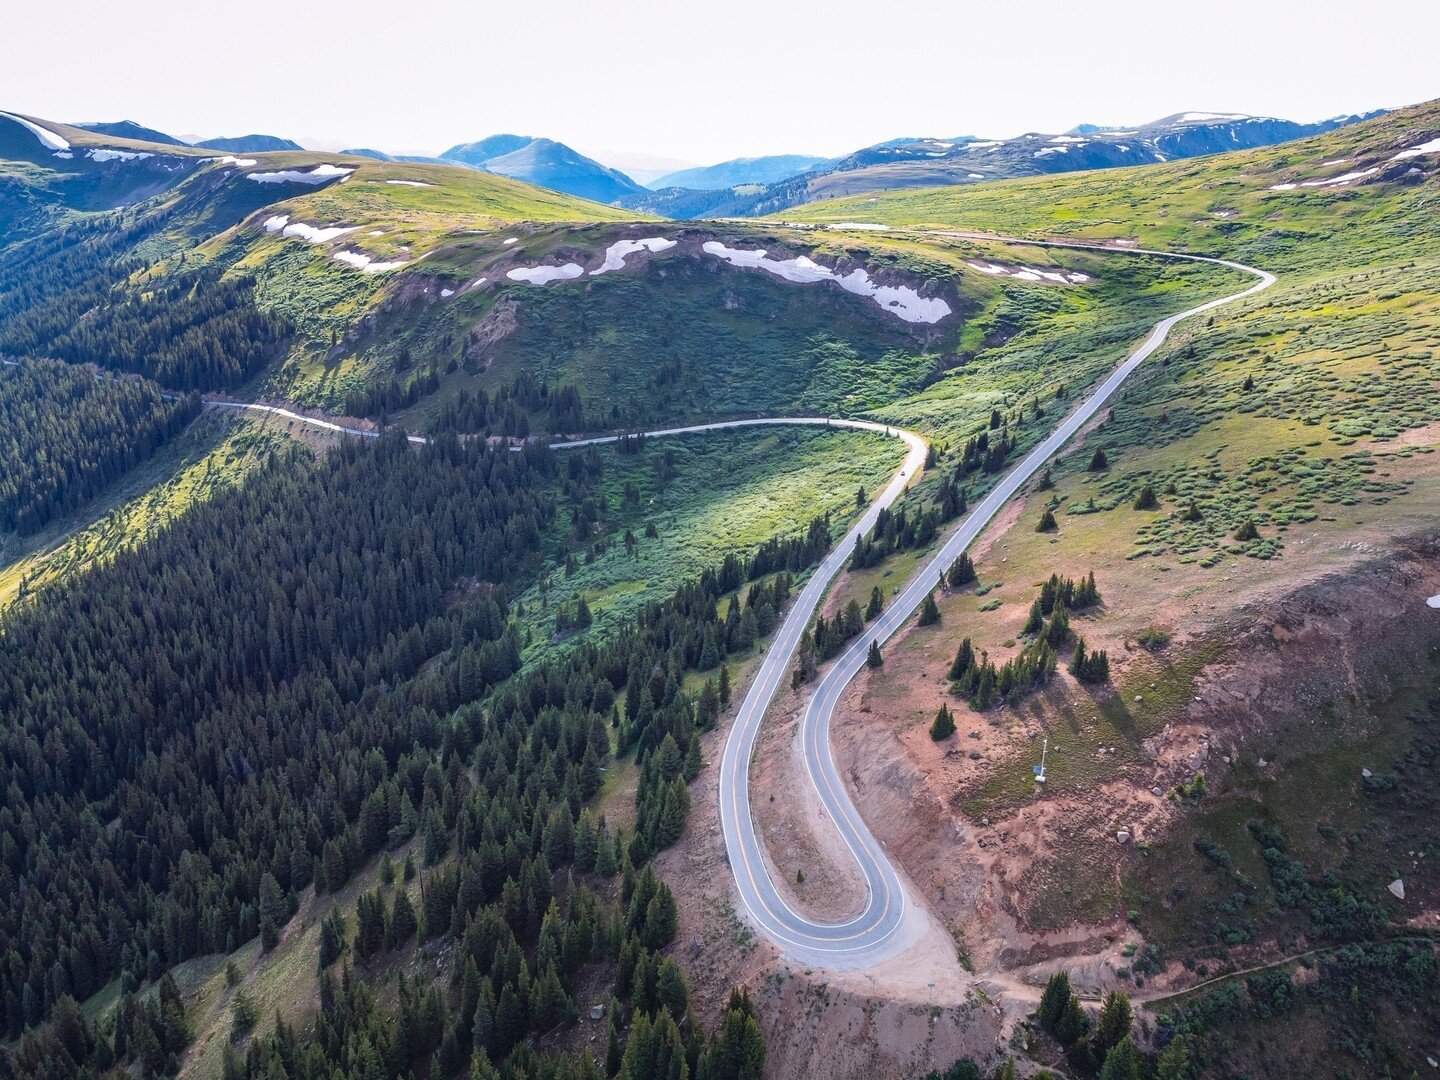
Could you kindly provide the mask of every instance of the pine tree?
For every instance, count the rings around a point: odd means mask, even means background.
[[[1054,486],[1054,482],[1051,468],[1047,466],[1043,472],[1035,490],[1040,491],[1052,490]]]
[[[1141,1080],[1143,1063],[1130,1035],[1127,1034],[1106,1056],[1100,1074],[1100,1080]]]
[[[258,1010],[243,988],[236,989],[232,997],[231,1006],[232,1021],[231,1032],[231,1039],[238,1042],[253,1030],[258,1020]]]
[[[1134,502],[1134,509],[1139,511],[1154,510],[1159,508],[1158,500],[1152,485],[1146,484],[1139,491]]]
[[[386,930],[386,949],[393,949],[405,944],[415,935],[417,928],[417,918],[407,891],[399,888],[395,895],[392,912]]]
[[[1116,991],[1110,991],[1105,997],[1098,1018],[1094,1039],[1097,1051],[1102,1056],[1116,1046],[1129,1035],[1133,1021],[1133,1014],[1129,997]]]
[[[1108,467],[1108,459],[1103,449],[1097,448],[1094,452],[1088,466],[1088,471],[1095,472],[1105,471]]]
[[[376,891],[361,894],[357,899],[356,909],[357,919],[357,933],[355,941],[356,954],[361,959],[366,959],[378,953],[383,949],[386,936],[385,902],[383,897],[377,889]]]
[[[1234,539],[1242,542],[1256,540],[1260,538],[1260,534],[1257,527],[1252,519],[1246,519],[1236,531],[1234,535]]]
[[[979,665],[969,637],[962,640],[948,673],[948,677],[953,681],[963,681],[976,670]]]
[[[319,941],[318,970],[322,972],[341,957],[345,948],[345,919],[337,904],[333,906],[322,921]]]
[[[644,945],[653,950],[659,950],[672,941],[678,929],[678,910],[671,890],[662,881],[658,886],[655,896],[646,908],[644,924]]]
[[[701,1057],[698,1075],[706,1080],[758,1080],[762,1077],[766,1055],[764,1039],[757,1022],[752,1004],[744,991],[733,989],[718,1029]]]
[[[1049,623],[1045,630],[1044,641],[1053,648],[1057,648],[1067,640],[1071,632],[1068,611],[1064,605],[1060,604],[1056,607]]]
[[[867,659],[867,666],[873,669],[880,668],[884,662],[877,639],[872,639],[870,643]]]
[[[872,590],[864,615],[865,621],[869,622],[881,614],[884,605],[882,592],[877,584]]]
[[[574,1004],[564,990],[553,962],[537,981],[534,988],[531,1016],[533,1026],[542,1033],[548,1031],[572,1018],[574,1014]]]
[[[968,553],[962,552],[949,569],[946,576],[947,583],[953,590],[976,580],[976,573],[974,565]]]
[[[619,1073],[623,1059],[623,1051],[617,1027],[614,1013],[612,1011],[610,1020],[605,1063],[605,1072],[608,1077],[615,1077]]]
[[[953,735],[956,729],[953,717],[947,705],[942,703],[941,707],[936,716],[930,729],[930,736],[933,741],[939,742]]]
[[[1020,632],[1022,636],[1036,634],[1043,628],[1044,620],[1042,601],[1038,598],[1033,601],[1026,620]]]
[[[259,911],[263,949],[268,952],[278,944],[281,930],[289,918],[289,905],[284,893],[274,875],[268,872],[262,878],[259,893]]]
[[[443,860],[449,849],[450,843],[449,835],[439,809],[432,808],[425,817],[423,839],[423,856],[426,867],[433,867]]]
[[[1161,1053],[1156,1064],[1156,1080],[1192,1080],[1193,1075],[1187,1041],[1184,1036],[1175,1036]]]
[[[1048,981],[1042,996],[1036,1015],[1041,1027],[1053,1035],[1072,993],[1067,971],[1059,971],[1052,975]]]
[[[612,877],[618,872],[619,864],[616,854],[616,840],[611,838],[602,827],[598,831],[595,870],[596,874],[603,877]]]
[[[728,665],[721,664],[718,688],[719,700],[722,707],[728,707],[731,699],[731,692],[730,679],[728,671]]]
[[[1077,1042],[1085,1036],[1089,1021],[1076,995],[1072,991],[1056,1024],[1054,1034],[1058,1041],[1065,1045]]]
[[[494,998],[490,984],[487,980],[482,986],[481,995],[476,1005],[471,1031],[471,1042],[476,1054],[485,1056],[487,1061],[495,1048]]]
[[[1048,507],[1043,511],[1035,530],[1040,533],[1053,532],[1058,531],[1058,524],[1052,510]]]
[[[921,607],[918,625],[924,627],[938,624],[942,620],[933,592],[928,593]]]

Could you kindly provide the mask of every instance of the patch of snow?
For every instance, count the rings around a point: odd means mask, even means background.
[[[658,253],[675,247],[678,242],[661,237],[653,237],[637,240],[622,240],[611,244],[607,250],[604,262],[601,266],[589,272],[592,277],[624,268],[626,256],[643,250]]]
[[[1347,163],[1350,159],[1346,158],[1341,158],[1339,159],[1335,159],[1321,163],[1320,167],[1327,167],[1339,165]]]
[[[145,152],[133,152],[102,148],[94,148],[86,151],[86,156],[92,160],[102,163],[112,161],[130,161],[152,157],[153,153]]]
[[[1060,153],[1061,154],[1068,153],[1069,146],[1047,146],[1036,152],[1033,156],[1037,158],[1043,157],[1052,154]]]
[[[1294,190],[1298,185],[1295,183],[1282,183],[1270,186],[1269,190],[1274,191],[1285,191]]]
[[[1440,137],[1404,150],[1388,160],[1396,161],[1424,155],[1440,153]]]
[[[440,291],[440,296],[443,298],[449,298],[455,294],[455,290],[447,288],[445,288]]]
[[[216,159],[219,164],[224,165],[232,165],[239,168],[246,168],[255,166],[259,162],[255,158],[239,158],[231,155],[227,155]]]
[[[518,242],[519,237],[511,237],[504,240],[503,243],[506,247],[514,244]]]
[[[1123,144],[1117,144],[1117,149],[1123,152],[1129,152],[1130,146]]]
[[[0,117],[5,117],[21,125],[31,132],[39,141],[44,148],[57,151],[71,150],[71,144],[61,136],[50,130],[16,115],[0,111]]]
[[[319,227],[300,222],[290,222],[287,215],[276,215],[266,219],[262,226],[269,233],[279,232],[284,237],[297,238],[309,243],[316,244],[325,243],[354,230],[358,227]]]
[[[717,241],[707,241],[701,246],[704,252],[722,259],[737,267],[760,269],[789,281],[804,284],[833,280],[848,292],[872,299],[884,310],[907,322],[933,324],[952,313],[948,303],[938,298],[926,299],[907,286],[882,286],[870,281],[868,271],[858,267],[843,276],[803,255],[789,260],[768,259],[765,249],[746,250],[730,248]]]
[[[509,270],[506,276],[510,279],[537,285],[543,285],[555,280],[567,280],[580,277],[584,272],[583,268],[575,263],[567,263],[560,267],[543,265],[530,268],[519,267]]]
[[[1089,140],[1078,136],[1062,135],[1057,135],[1048,140],[1052,143],[1061,144],[1065,143],[1079,145],[1085,145]]]
[[[967,144],[966,149],[970,150],[989,149],[1003,145],[1000,141],[976,141]]]
[[[370,231],[367,235],[371,237],[378,237],[384,235],[383,230],[377,230],[379,229]]]
[[[1397,878],[1387,886],[1387,890],[1398,899],[1403,901],[1405,898],[1405,887],[1402,879]]]
[[[390,185],[415,187],[420,188],[427,188],[434,187],[435,185],[425,182],[411,180],[395,179],[388,179],[383,182]]]
[[[1077,271],[1046,270],[1023,266],[1012,266],[975,260],[966,260],[966,266],[979,272],[994,276],[1006,276],[1025,281],[1047,281],[1058,284],[1070,285],[1087,283],[1091,280],[1090,276]]]
[[[967,174],[968,178],[977,180],[986,178],[981,174],[972,172]]]
[[[474,288],[484,284],[487,280],[487,277],[482,276],[475,281],[471,287]]]
[[[402,260],[386,262],[377,262],[370,256],[354,250],[343,250],[332,253],[332,258],[358,269],[367,274],[381,273],[407,265],[406,261]]]
[[[1372,167],[1368,169],[1347,173],[1333,178],[1312,180],[1300,182],[1302,187],[1323,188],[1347,185],[1352,182],[1373,174],[1379,171],[1378,167]]]
[[[66,159],[73,159],[74,156],[72,152],[68,151],[56,151],[53,156],[57,158]]]
[[[1440,609],[1440,594],[1429,597],[1427,600],[1427,605],[1433,609]]]
[[[308,170],[292,169],[272,172],[252,173],[247,174],[247,178],[258,183],[282,183],[286,182],[316,185],[338,178],[346,177],[353,172],[353,168],[336,166],[328,163],[323,163]]]
[[[287,225],[281,230],[282,236],[299,238],[309,243],[316,244],[325,243],[347,233],[354,231],[357,227],[317,227],[301,222],[294,222]]]

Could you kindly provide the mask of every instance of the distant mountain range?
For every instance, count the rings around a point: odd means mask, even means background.
[[[686,169],[666,174],[645,185],[652,189],[679,188],[706,191],[718,190],[753,184],[768,185],[801,174],[828,163],[829,159],[804,155],[775,155],[771,156],[739,158],[713,165]]]
[[[646,190],[619,170],[607,167],[564,144],[546,138],[501,134],[478,141],[453,146],[440,156],[444,159],[482,168],[491,172],[603,203],[616,203],[628,198],[642,195]]]
[[[667,173],[643,186],[628,175],[549,138],[504,133],[453,146],[437,157],[391,154],[365,147],[343,152],[383,160],[449,164],[487,171],[594,201],[679,219],[722,216],[759,216],[822,199],[889,189],[970,184],[989,180],[1144,164],[1263,146],[1314,135],[1379,114],[1347,115],[1309,124],[1230,113],[1187,112],[1128,128],[1082,124],[1063,134],[1028,133],[1011,139],[988,140],[968,135],[949,138],[900,138],[876,144],[834,160],[799,154],[736,159]],[[203,140],[192,145],[229,153],[302,150],[297,142],[269,135],[256,134]],[[104,135],[182,146],[183,141],[129,120],[79,125]]]
[[[966,135],[947,139],[905,138],[880,143],[804,172],[771,183],[757,191],[736,187],[697,194],[694,190],[669,189],[622,201],[627,208],[679,218],[764,215],[821,199],[901,188],[959,185],[1013,177],[1135,165],[1264,146],[1325,132],[1378,114],[1342,116],[1311,124],[1246,115],[1190,112],[1125,129],[1083,125],[1061,135],[1030,133],[1006,140],[986,140]]]

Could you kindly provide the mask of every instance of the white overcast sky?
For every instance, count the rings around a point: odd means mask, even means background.
[[[1440,97],[1440,0],[1193,0],[1187,3],[1090,0],[731,0],[719,4],[688,0],[325,0],[65,0],[8,4],[0,34],[0,108],[63,121],[133,119],[175,134],[228,135],[262,131],[333,149],[343,144],[425,154],[500,131],[550,136],[602,157],[640,153],[693,162],[784,152],[833,155],[902,135],[1008,136],[1029,130],[1061,131],[1081,122],[1130,124],[1185,110],[1235,111],[1307,120]]]

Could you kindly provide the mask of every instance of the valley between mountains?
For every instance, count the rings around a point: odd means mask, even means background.
[[[0,810],[0,1066],[17,1076],[1090,1076],[1423,1075],[1433,1057],[1440,904],[1436,792],[1440,713],[1440,458],[1439,106],[1431,103],[1299,129],[1198,112],[1140,129],[1001,140],[904,141],[838,162],[795,156],[738,195],[740,167],[686,172],[695,188],[651,190],[553,141],[501,135],[426,158],[262,142],[188,143],[133,123],[78,126],[0,112]],[[950,175],[979,156],[995,176]],[[600,186],[568,192],[561,166]]]

